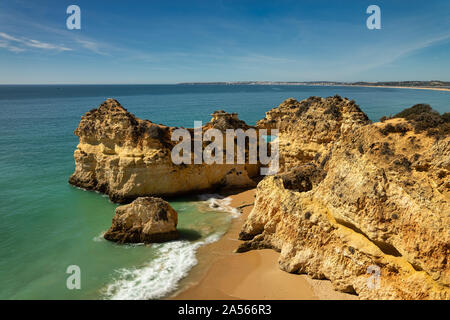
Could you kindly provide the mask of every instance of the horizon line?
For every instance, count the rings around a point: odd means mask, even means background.
[[[86,85],[108,85],[112,86],[125,85],[182,85],[205,84],[280,84],[284,83],[301,85],[308,84],[316,84],[320,83],[333,84],[352,85],[362,83],[370,84],[391,83],[425,82],[435,82],[450,83],[450,80],[441,80],[433,79],[431,80],[395,80],[373,81],[357,80],[359,81],[337,81],[325,80],[303,81],[284,81],[278,80],[274,81],[270,80],[248,80],[226,81],[189,81],[181,82],[159,83],[0,83],[0,86],[63,86]]]

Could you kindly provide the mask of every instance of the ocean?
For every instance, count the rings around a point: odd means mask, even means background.
[[[0,299],[154,299],[166,297],[178,288],[179,281],[188,275],[191,268],[197,263],[196,250],[201,246],[217,240],[227,229],[236,213],[228,208],[226,199],[221,199],[215,194],[172,199],[170,203],[179,213],[180,240],[163,244],[146,245],[119,245],[103,240],[102,235],[110,226],[116,205],[103,195],[71,187],[67,181],[74,169],[73,153],[78,141],[73,132],[80,120],[81,115],[100,104],[107,98],[115,98],[129,111],[139,117],[167,125],[192,127],[195,120],[209,121],[211,112],[219,109],[238,113],[240,118],[251,124],[264,117],[264,113],[288,98],[304,99],[310,96],[331,96],[336,94],[354,99],[374,122],[384,115],[394,114],[417,103],[427,103],[441,113],[450,111],[450,92],[425,90],[385,88],[255,85],[95,85],[9,86],[3,85],[0,91]],[[81,289],[67,290],[66,281],[69,276],[66,272],[69,265],[78,265],[81,271]],[[217,201],[222,205],[218,208],[210,204]]]

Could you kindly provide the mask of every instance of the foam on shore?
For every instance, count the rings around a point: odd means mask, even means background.
[[[233,218],[238,218],[241,214],[241,212],[237,209],[231,206],[232,198],[230,197],[224,197],[217,194],[202,194],[204,195],[199,195],[199,199],[202,201],[206,202],[210,208],[215,210],[224,211],[230,213]]]
[[[218,241],[225,232],[216,232],[201,240],[193,242],[184,240],[176,241],[160,244],[153,244],[152,247],[158,253],[157,257],[140,267],[130,268],[123,268],[115,271],[116,275],[111,283],[106,286],[102,291],[104,299],[119,300],[142,300],[157,299],[165,297],[178,289],[180,280],[186,277],[191,269],[198,263],[196,255],[197,250],[202,246]],[[231,217],[235,218],[240,216],[240,211],[231,206],[232,198],[223,196],[216,194],[203,194],[198,196],[198,199],[204,203],[210,209],[217,211],[229,213]],[[95,241],[100,241],[101,234],[93,239]]]
[[[189,270],[197,264],[196,252],[199,247],[217,241],[223,234],[216,233],[209,236],[203,240],[192,243],[188,241],[175,241],[167,243],[154,245],[159,253],[158,257],[140,268],[126,269],[126,268],[117,270],[118,275],[114,281],[106,287],[103,293],[105,299],[120,300],[141,300],[156,299],[164,297],[177,289],[179,281],[188,275]]]

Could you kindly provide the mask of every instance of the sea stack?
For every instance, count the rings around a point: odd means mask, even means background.
[[[256,164],[181,164],[174,164],[171,158],[171,152],[178,141],[171,141],[172,134],[177,128],[154,123],[148,120],[139,119],[129,112],[115,99],[108,99],[97,108],[85,113],[74,133],[79,137],[79,143],[74,153],[75,165],[75,171],[69,179],[70,184],[84,189],[97,191],[107,194],[114,203],[128,203],[141,196],[173,196],[184,194],[207,192],[213,192],[220,189],[243,188],[256,186],[260,166]],[[202,132],[212,128],[225,132],[226,129],[246,129],[251,128],[243,121],[238,119],[236,114],[231,114],[221,111],[214,114],[212,120],[202,127]],[[193,136],[193,129],[185,129]],[[204,140],[203,147],[208,144]]]
[[[117,207],[115,211],[115,215],[113,219],[111,228],[104,234],[104,239],[120,243],[147,243],[164,242],[177,239],[178,235],[177,227],[178,219],[177,212],[171,207],[169,203],[160,198],[152,197],[139,197],[130,204]]]

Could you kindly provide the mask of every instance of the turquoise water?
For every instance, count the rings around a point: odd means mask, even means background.
[[[264,112],[290,97],[301,99],[314,95],[323,97],[338,94],[355,100],[373,121],[384,115],[393,114],[417,103],[428,103],[441,112],[450,112],[450,92],[401,89],[332,87],[189,85],[155,85],[151,86],[0,86],[0,299],[52,299],[155,298],[167,295],[195,262],[195,249],[206,242],[211,241],[226,230],[231,218],[229,213],[212,209],[196,197],[180,199],[170,202],[178,212],[182,240],[168,244],[147,246],[116,245],[102,239],[101,234],[110,226],[115,207],[105,196],[71,187],[66,181],[74,169],[73,153],[78,141],[73,134],[82,114],[97,106],[108,97],[114,97],[131,112],[142,118],[169,125],[192,127],[194,120],[208,121],[212,112],[218,109],[239,113],[240,118],[252,124],[264,116]],[[81,290],[67,290],[66,285],[66,267],[77,264],[81,269]]]

